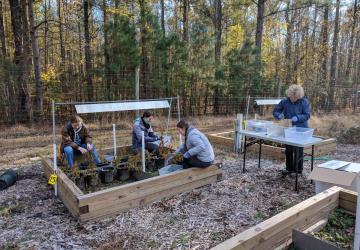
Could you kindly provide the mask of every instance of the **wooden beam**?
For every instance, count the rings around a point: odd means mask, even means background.
[[[78,198],[79,196],[83,195],[83,192],[66,176],[67,175],[60,170],[62,169],[58,169],[57,176],[58,194],[60,198],[64,204],[73,216],[76,217],[79,215]],[[43,162],[45,176],[48,178],[53,172],[53,165],[52,161],[48,158],[42,158],[42,164]]]
[[[190,191],[195,188],[201,187],[208,184],[215,183],[217,180],[217,176],[210,176],[203,179],[198,180],[178,186],[177,186],[151,194],[145,195],[129,201],[122,204],[111,203],[107,203],[107,206],[103,209],[94,211],[84,214],[80,215],[80,220],[85,221],[97,219],[102,218],[109,216],[118,214],[123,211],[125,211],[131,208],[142,206],[162,199],[173,195],[188,191]]]
[[[217,250],[232,249],[272,249],[282,244],[284,240],[286,241],[293,228],[303,227],[310,224],[309,222],[316,223],[310,218],[318,217],[318,215],[323,209],[327,209],[331,210],[339,205],[339,193],[342,188],[338,187],[333,187],[310,198],[255,226],[247,230],[224,242],[213,248]],[[320,218],[324,215],[320,214]]]

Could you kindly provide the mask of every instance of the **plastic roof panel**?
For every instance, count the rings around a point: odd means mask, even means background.
[[[76,110],[78,114],[91,113],[111,112],[126,111],[136,110],[157,109],[163,109],[170,108],[169,102],[166,100],[161,100],[157,101],[150,101],[128,102],[109,103],[91,104],[83,104],[75,105]]]
[[[256,99],[255,101],[257,105],[261,106],[262,105],[276,105],[280,103],[281,99]]]

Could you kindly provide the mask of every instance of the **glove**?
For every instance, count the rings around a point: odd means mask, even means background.
[[[297,122],[298,121],[298,117],[296,116],[294,116],[291,118],[292,122]]]
[[[162,139],[158,136],[155,136],[156,141],[157,140],[158,140]]]
[[[183,154],[183,157],[188,159],[188,158],[192,157],[191,156],[189,152],[187,152]]]
[[[284,119],[284,114],[282,113],[280,114],[279,114],[277,118],[280,119],[278,120]]]

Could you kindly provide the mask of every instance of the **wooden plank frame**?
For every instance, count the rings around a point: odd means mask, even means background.
[[[334,209],[339,207],[342,208],[350,213],[356,212],[357,198],[357,193],[335,186],[304,201],[284,211],[245,231],[235,236],[212,248],[214,250],[218,250],[239,249],[243,250],[254,249],[258,250],[267,249],[284,249],[292,243],[292,230],[295,229],[306,232],[313,231],[317,231],[324,227],[329,215]]]
[[[225,132],[208,134],[206,135],[212,144],[221,149],[228,151],[234,151],[234,138],[228,136],[235,132],[231,131],[227,131]],[[319,136],[315,136],[325,140],[321,144],[314,146],[314,155],[315,157],[334,153],[336,150],[336,139],[332,138],[328,138]],[[262,155],[271,159],[283,161],[285,160],[285,148],[262,144]],[[248,148],[249,152],[258,153],[259,149],[259,144],[255,144]],[[304,153],[311,154],[311,146],[304,149]]]
[[[58,168],[58,195],[73,217],[78,218],[82,221],[87,221],[106,217],[118,214],[129,209],[145,205],[179,193],[185,192],[206,185],[214,183],[222,179],[221,163],[217,163],[204,169],[194,168],[184,170],[131,183],[102,190],[88,194],[84,194],[62,170]],[[47,179],[53,172],[53,161],[49,158],[42,158],[44,172]],[[128,150],[128,146],[123,147],[118,147],[117,151],[120,153]],[[112,152],[112,149],[108,149],[103,152]]]

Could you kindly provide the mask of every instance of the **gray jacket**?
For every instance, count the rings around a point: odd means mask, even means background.
[[[141,148],[142,144],[142,137],[141,132],[144,131],[144,137],[145,143],[150,142],[156,141],[159,139],[158,136],[155,135],[150,125],[149,129],[148,127],[147,129],[141,118],[137,118],[139,119],[136,119],[133,126],[132,137],[132,149],[136,149]]]
[[[187,152],[192,156],[196,157],[199,160],[205,162],[210,162],[214,161],[215,157],[213,149],[207,137],[202,133],[198,130],[190,126],[187,130],[186,141],[186,145],[184,144],[177,150],[183,153]]]

